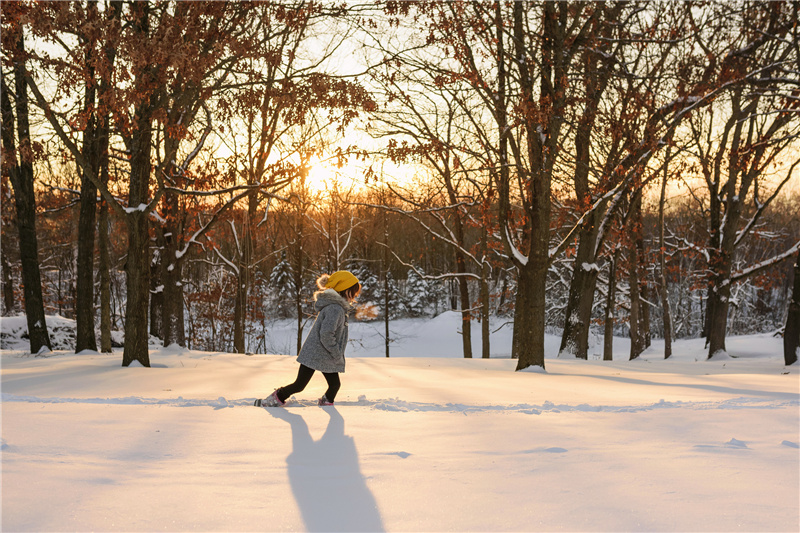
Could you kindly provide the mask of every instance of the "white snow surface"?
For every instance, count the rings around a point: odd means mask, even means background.
[[[151,350],[152,368],[121,366],[121,348],[110,354],[57,350],[39,358],[26,353],[25,344],[4,339],[2,361],[2,531],[799,531],[800,523],[800,367],[783,365],[781,339],[766,335],[728,338],[727,357],[707,362],[702,339],[676,342],[672,359],[663,360],[663,345],[656,342],[640,359],[628,362],[626,340],[615,338],[616,361],[557,359],[558,338],[548,336],[546,372],[513,372],[516,362],[506,357],[466,360],[457,356],[462,346],[455,321],[445,319],[395,321],[399,337],[388,360],[372,341],[350,346],[341,390],[333,408],[315,406],[326,385],[319,375],[284,408],[253,408],[252,401],[293,380],[298,364],[289,355],[207,353],[173,347]],[[491,340],[501,355],[510,343],[511,327],[504,327]],[[351,323],[351,335],[359,335],[368,324]],[[4,334],[21,319],[2,319]]]

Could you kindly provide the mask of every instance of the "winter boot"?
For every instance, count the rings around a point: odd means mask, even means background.
[[[271,395],[264,399],[256,399],[254,405],[258,407],[275,407],[284,406],[285,402],[280,400],[278,396],[278,389],[276,389]]]

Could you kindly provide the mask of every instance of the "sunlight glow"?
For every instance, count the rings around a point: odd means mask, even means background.
[[[333,187],[336,182],[343,182],[341,173],[346,167],[340,169],[336,167],[335,163],[332,164],[324,161],[320,161],[316,156],[311,163],[307,179],[307,184],[312,190],[317,192],[324,191]]]

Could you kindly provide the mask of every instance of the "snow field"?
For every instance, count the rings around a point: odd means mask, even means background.
[[[121,354],[55,352],[45,359],[6,349],[2,354],[2,531],[800,531],[800,371],[782,364],[779,338],[755,336],[730,339],[728,352],[738,357],[705,362],[700,340],[677,343],[674,359],[663,361],[656,345],[640,360],[608,362],[547,358],[547,373],[515,373],[512,359],[466,360],[455,357],[349,357],[336,407],[320,408],[313,404],[326,387],[320,375],[285,408],[254,408],[251,401],[292,380],[298,368],[292,356],[193,352],[172,347],[151,352],[152,368],[120,368]],[[407,337],[403,350],[427,354],[425,337]]]

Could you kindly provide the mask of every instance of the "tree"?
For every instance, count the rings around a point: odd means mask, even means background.
[[[460,168],[466,154],[461,147],[470,144],[463,131],[463,124],[469,124],[469,119],[459,114],[462,109],[455,94],[459,89],[457,83],[447,83],[442,80],[441,67],[435,64],[442,59],[434,52],[423,55],[411,45],[411,51],[382,50],[383,54],[392,59],[385,61],[385,70],[373,72],[373,79],[382,85],[387,105],[373,116],[383,125],[372,132],[373,136],[390,138],[385,151],[393,163],[419,163],[430,169],[430,179],[438,184],[428,189],[441,192],[445,206],[426,209],[435,199],[420,200],[418,194],[390,185],[389,190],[405,204],[413,206],[418,212],[400,211],[415,220],[434,235],[450,245],[454,254],[455,268],[453,275],[458,283],[462,325],[462,345],[464,358],[472,358],[472,308],[468,280],[476,276],[470,274],[468,264],[475,262],[480,271],[482,264],[469,253],[466,234],[468,219],[467,207],[473,202],[468,198],[474,185]],[[434,221],[435,227],[430,226],[420,218],[419,211],[426,212]],[[374,40],[380,46],[385,36],[381,35]]]
[[[247,198],[247,215],[242,224],[242,254],[237,259],[239,266],[234,330],[236,350],[243,350],[243,330],[246,317],[244,304],[248,295],[254,259],[251,254],[254,247],[252,242],[259,222],[255,219],[265,199],[288,200],[279,194],[294,181],[307,175],[313,156],[322,160],[327,144],[325,140],[334,130],[340,135],[361,110],[375,105],[370,96],[360,84],[342,75],[325,71],[325,64],[350,34],[342,24],[337,24],[338,31],[328,35],[317,29],[347,12],[336,6],[329,8],[313,2],[298,1],[294,3],[264,3],[259,6],[265,23],[260,29],[256,58],[252,58],[247,69],[249,80],[237,92],[232,108],[233,115],[244,122],[234,133],[245,138],[244,143],[232,139],[234,155],[247,184],[253,188]],[[339,163],[345,162],[347,150],[339,150],[336,155]],[[301,343],[302,324],[298,325],[298,351]],[[301,277],[304,271],[298,267],[294,274]]]
[[[15,103],[13,107],[5,77],[5,68],[2,77],[2,87],[0,93],[2,100],[2,127],[3,173],[7,174],[14,189],[24,292],[24,299],[31,353],[39,353],[43,348],[50,349],[51,345],[44,312],[36,230],[36,206],[33,169],[34,147],[31,142],[29,121],[28,90],[26,80],[26,55],[23,28],[13,12],[13,6],[6,6],[3,12],[3,38],[3,53],[13,65],[15,95]],[[14,129],[15,116],[16,109],[17,136],[15,141]]]
[[[798,254],[793,271],[794,279],[791,299],[789,304],[787,318],[784,333],[784,359],[787,366],[796,363],[800,354],[800,252]]]
[[[729,48],[722,62],[721,75],[735,81],[701,117],[691,123],[697,164],[704,178],[708,202],[703,208],[708,214],[708,266],[709,270],[706,335],[709,358],[725,351],[725,341],[732,285],[793,254],[800,246],[800,242],[771,258],[735,271],[736,253],[741,244],[753,234],[757,222],[791,177],[797,162],[792,165],[783,179],[770,191],[765,179],[767,171],[795,147],[800,131],[794,94],[800,84],[796,69],[798,49],[785,40],[796,25],[796,12],[789,5],[777,3],[736,6],[728,15],[731,20],[739,21],[740,25],[720,29],[734,35],[725,43]],[[724,125],[718,135],[712,125],[719,120],[719,113],[723,115]],[[753,201],[753,210],[746,211],[747,200]]]
[[[500,209],[500,231],[505,246],[518,272],[518,287],[514,326],[513,351],[518,357],[517,370],[533,366],[544,367],[544,338],[546,277],[551,262],[550,235],[552,181],[562,141],[562,129],[568,106],[570,64],[587,41],[590,29],[600,13],[586,4],[546,3],[538,13],[519,1],[513,5],[513,35],[507,40],[512,47],[518,92],[506,93],[506,82],[511,80],[512,71],[506,72],[506,65],[499,65],[498,109],[496,116],[500,141],[500,168],[497,181]],[[512,207],[512,177],[506,147],[510,148],[514,163],[514,171],[520,184],[519,197],[522,203],[523,223],[522,231],[515,236],[511,234]],[[501,12],[498,6],[495,23],[500,47],[504,38]],[[511,135],[509,119],[520,124],[519,138]],[[530,24],[535,16],[540,23],[540,33],[530,31]],[[513,95],[516,100],[512,104],[513,116],[505,109],[507,98]],[[499,53],[499,63],[505,60],[504,53]]]
[[[671,358],[672,352],[673,329],[666,268],[665,218],[664,214],[666,199],[666,191],[669,175],[668,170],[669,166],[665,165],[664,170],[664,175],[662,181],[658,206],[658,256],[659,262],[658,267],[659,277],[658,282],[659,296],[662,304],[663,316],[664,342],[665,346],[664,351],[664,359]],[[666,160],[670,160],[670,150],[667,148]]]
[[[271,298],[275,303],[275,308],[278,312],[278,316],[286,317],[290,316],[290,304],[294,299],[293,275],[291,265],[287,258],[285,250],[281,252],[281,257],[275,266],[271,271],[268,283],[271,290]]]
[[[206,97],[212,89],[202,83],[222,65],[229,69],[245,54],[239,44],[250,41],[244,34],[257,23],[246,14],[254,7],[249,4],[197,3],[161,4],[139,2],[129,5],[123,16],[128,23],[121,26],[113,16],[102,19],[94,30],[107,36],[107,45],[118,51],[112,68],[107,54],[97,54],[96,72],[103,80],[130,79],[129,83],[110,85],[106,103],[112,111],[115,129],[125,149],[114,148],[125,154],[130,169],[124,181],[127,191],[127,207],[119,203],[109,183],[103,183],[75,140],[69,128],[72,117],[61,112],[56,105],[60,94],[46,96],[32,75],[26,75],[26,80],[55,133],[89,181],[98,189],[106,202],[127,224],[128,248],[126,265],[126,336],[123,365],[137,361],[146,366],[150,366],[147,342],[149,291],[149,217],[171,185],[163,178],[175,163],[180,141],[188,135],[192,119],[203,98],[198,97],[188,109],[172,97],[178,95],[199,93]],[[45,40],[58,41],[65,30],[77,24],[91,25],[94,21],[83,18],[84,13],[73,4],[55,3],[29,6],[32,15],[27,18],[37,36]],[[165,137],[170,139],[157,167],[153,169],[154,124],[166,124]],[[72,76],[77,70],[77,80],[87,80],[89,75],[77,64],[69,63],[69,55],[64,69],[55,71],[70,74],[66,81],[75,82]],[[237,29],[238,43],[225,33],[225,23]],[[50,57],[43,54],[40,60],[43,67],[51,66]],[[170,111],[182,113],[181,117],[170,115]],[[151,193],[153,177],[156,185]],[[230,39],[220,39],[221,34]]]
[[[431,283],[424,278],[424,272],[421,276],[419,269],[414,268],[408,270],[405,291],[406,292],[405,299],[407,311],[410,316],[415,317],[425,316],[427,308],[431,300]]]
[[[581,219],[576,235],[577,247],[574,259],[560,350],[585,359],[588,355],[588,337],[603,246],[607,236],[603,231],[608,226],[602,223],[612,203],[606,193],[617,186],[624,174],[613,175],[608,171],[623,163],[628,152],[633,149],[642,133],[636,125],[654,111],[655,100],[651,96],[664,91],[667,74],[664,65],[675,47],[675,40],[646,38],[668,27],[681,28],[680,16],[669,12],[659,5],[651,11],[636,4],[619,3],[596,5],[599,16],[593,20],[589,43],[584,48],[576,65],[584,88],[579,98],[584,105],[576,108],[574,135],[574,161],[570,161],[575,195],[576,217]],[[618,93],[622,93],[619,105],[607,105]]]

